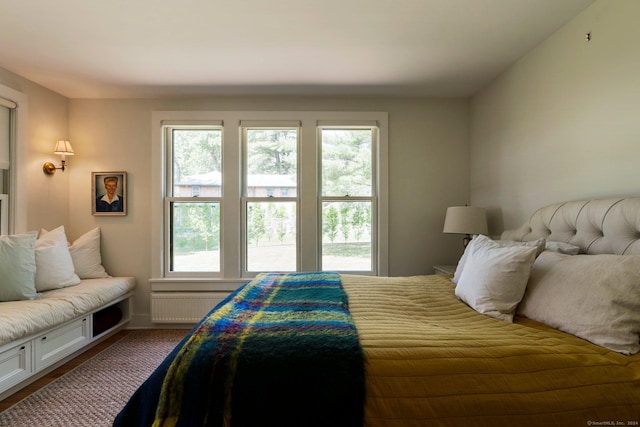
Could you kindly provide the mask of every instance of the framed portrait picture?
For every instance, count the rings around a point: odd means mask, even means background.
[[[96,216],[123,216],[127,214],[126,172],[92,172],[92,214]]]

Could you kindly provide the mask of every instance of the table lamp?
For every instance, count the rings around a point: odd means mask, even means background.
[[[487,234],[488,232],[486,213],[484,208],[469,206],[454,206],[447,208],[443,232],[447,233],[464,234],[463,245],[466,248],[473,235],[482,234]]]

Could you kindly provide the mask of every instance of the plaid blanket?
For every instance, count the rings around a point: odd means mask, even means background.
[[[362,426],[364,395],[364,356],[348,308],[348,303],[338,273],[313,273],[263,274],[237,291],[204,318],[137,392],[116,419],[114,425],[193,426]]]

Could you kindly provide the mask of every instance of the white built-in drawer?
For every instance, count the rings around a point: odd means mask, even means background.
[[[12,387],[28,377],[32,374],[31,363],[31,341],[11,348],[0,353],[0,393]]]
[[[36,372],[58,361],[86,345],[91,340],[91,316],[83,318],[56,329],[35,339],[35,370]]]

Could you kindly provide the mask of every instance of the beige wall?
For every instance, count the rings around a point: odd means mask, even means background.
[[[461,253],[461,236],[441,234],[446,206],[468,203],[469,193],[468,132],[468,100],[440,100],[393,98],[224,97],[157,100],[70,100],[70,136],[77,154],[71,171],[69,214],[70,234],[77,235],[97,225],[101,226],[103,242],[103,262],[112,275],[134,275],[138,282],[135,304],[136,324],[144,326],[149,310],[149,279],[151,275],[151,146],[160,142],[151,140],[151,113],[155,110],[304,110],[387,111],[389,115],[390,212],[389,216],[390,248],[389,270],[391,275],[431,274],[433,264],[453,263]],[[124,217],[95,217],[91,215],[91,171],[126,171],[128,175],[128,215]]]
[[[467,99],[452,99],[291,97],[248,97],[196,98],[157,100],[71,100],[1,68],[0,83],[27,95],[29,103],[28,142],[26,163],[27,181],[27,229],[52,228],[64,224],[70,241],[96,226],[101,226],[103,261],[110,274],[135,276],[138,283],[134,309],[137,326],[145,326],[149,311],[149,280],[151,273],[151,147],[156,141],[151,141],[151,113],[155,110],[312,110],[385,111],[389,113],[389,132],[390,206],[389,213],[390,247],[389,271],[391,275],[431,274],[433,264],[453,263],[461,253],[460,236],[441,234],[446,206],[468,203],[469,199],[469,108]],[[95,171],[126,171],[128,175],[128,215],[124,217],[96,217],[91,214],[91,173]],[[53,160],[59,165],[59,157],[52,154],[55,140],[69,137],[77,154],[69,159],[69,169],[47,177],[41,170],[43,162]]]
[[[496,234],[524,223],[535,209],[544,205],[565,200],[640,194],[640,49],[637,42],[640,38],[640,26],[637,22],[640,12],[640,0],[599,0],[524,57],[489,86],[472,98],[470,115],[471,177],[471,199],[473,204],[490,208],[490,232]],[[584,41],[586,32],[591,32],[591,42]]]
[[[27,218],[26,225],[28,230],[38,230],[40,227],[50,229],[60,225],[68,226],[69,206],[68,202],[69,190],[69,174],[67,170],[63,173],[59,171],[53,176],[45,175],[42,170],[42,166],[45,161],[52,161],[60,167],[60,156],[53,154],[55,143],[58,139],[66,139],[68,135],[68,99],[52,91],[8,71],[0,67],[0,84],[22,93],[27,96],[28,104],[28,133],[27,160],[26,164],[16,165],[20,168],[25,168],[27,194],[18,197],[26,197],[27,209]],[[73,167],[73,157],[68,163]]]

